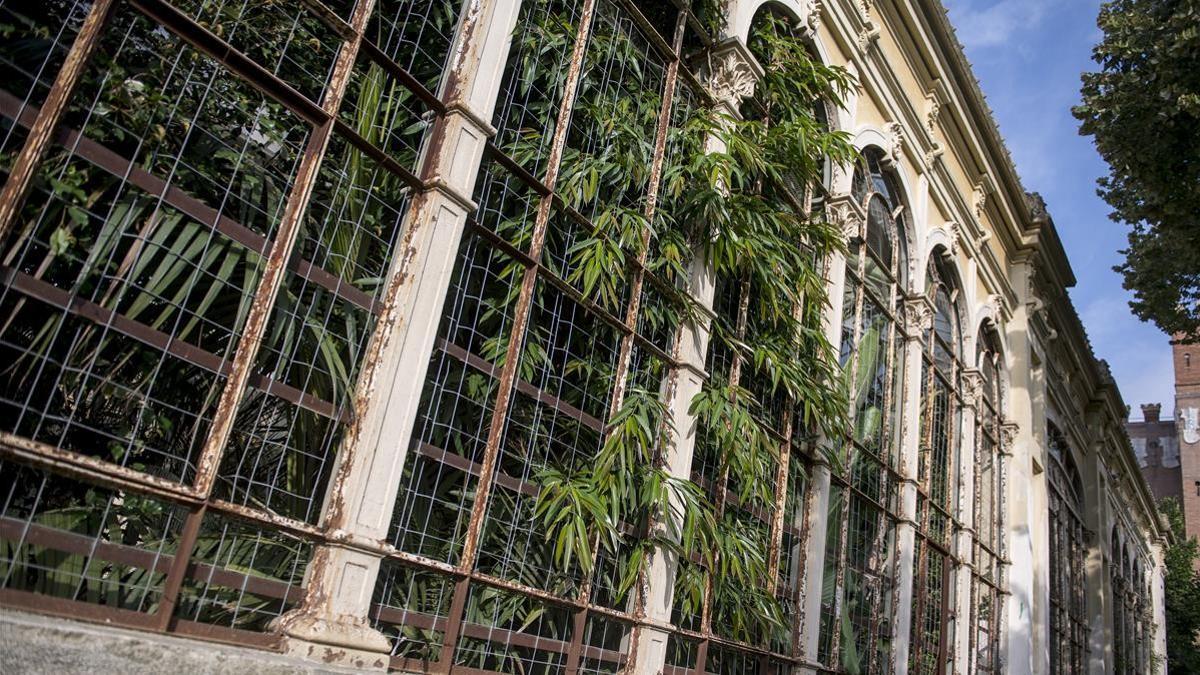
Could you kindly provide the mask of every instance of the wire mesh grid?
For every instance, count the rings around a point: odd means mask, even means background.
[[[851,374],[851,436],[840,444],[827,515],[826,564],[822,594],[818,660],[832,670],[885,673],[890,671],[891,620],[896,584],[895,528],[898,516],[899,421],[905,342],[899,328],[904,289],[903,275],[908,266],[902,222],[892,215],[902,212],[900,194],[879,161],[877,149],[868,149],[854,175],[852,195],[866,210],[848,250],[841,333],[841,361]]]
[[[460,3],[382,2],[374,16],[347,106],[334,63],[357,49],[368,17],[343,1],[327,10],[312,2],[51,2],[36,7],[4,2],[0,20],[15,32],[0,47],[6,89],[0,93],[0,155],[6,172],[20,149],[39,162],[11,226],[3,228],[0,346],[4,363],[0,415],[4,453],[31,446],[21,462],[0,462],[6,492],[0,540],[5,552],[0,593],[14,603],[34,591],[65,613],[264,645],[252,636],[303,599],[304,573],[320,536],[316,524],[342,433],[353,415],[354,389],[407,214],[418,155],[432,115],[444,110],[435,97],[458,22]],[[217,448],[213,491],[196,490],[199,456],[211,434],[236,355],[246,351],[250,370],[245,391],[232,392],[232,431],[225,447]],[[35,120],[55,114],[40,109],[69,49],[84,56],[79,77],[53,84],[69,97],[48,147],[21,146]],[[243,345],[247,319],[255,305],[270,297],[260,347]],[[277,294],[259,288],[269,264],[285,269]],[[328,148],[313,146],[314,126],[336,118]],[[84,17],[98,28],[76,42]]]

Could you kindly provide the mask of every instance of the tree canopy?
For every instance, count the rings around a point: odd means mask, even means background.
[[[1114,269],[1124,274],[1125,287],[1135,293],[1131,305],[1138,318],[1153,322],[1168,333],[1200,337],[1200,0],[1111,0],[1103,5],[1097,21],[1105,36],[1092,53],[1100,72],[1083,73],[1082,103],[1072,111],[1081,122],[1081,134],[1093,136],[1096,147],[1111,169],[1099,182],[1099,193],[1113,209],[1112,219],[1131,225],[1125,262]]]

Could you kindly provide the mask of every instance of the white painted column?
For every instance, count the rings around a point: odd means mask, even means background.
[[[919,468],[922,363],[923,355],[923,340],[933,321],[934,309],[928,298],[924,294],[907,297],[904,304],[904,387],[896,394],[902,397],[901,415],[900,486],[900,515],[896,530],[897,580],[895,616],[893,636],[896,675],[907,675],[910,650],[909,640],[913,618],[916,532]]]
[[[1164,576],[1165,568],[1165,548],[1167,544],[1165,538],[1160,538],[1152,544],[1151,549],[1154,565],[1151,577],[1151,593],[1153,625],[1152,648],[1153,661],[1155,668],[1153,675],[1166,675],[1170,665],[1167,661],[1166,629]]]
[[[800,609],[803,620],[798,654],[805,663],[814,664],[818,661],[821,620],[821,606],[829,525],[828,518],[832,483],[831,467],[820,453],[816,453],[813,464],[805,517],[807,523]],[[835,253],[828,259],[826,271],[830,307],[823,320],[824,334],[836,353],[841,349],[842,327],[844,319],[844,295],[846,291],[846,259],[843,253]],[[846,238],[858,235],[861,221],[861,211],[852,205],[853,199],[849,194],[842,194],[829,200],[826,211],[831,222],[840,225]],[[853,167],[842,167],[834,174],[845,179],[833,186],[833,190],[848,190]],[[806,674],[816,672],[805,668],[801,672]]]
[[[1035,380],[1036,364],[1030,332],[1030,304],[1032,300],[1032,261],[1026,259],[1014,263],[1012,267],[1012,283],[1019,297],[1007,327],[1007,340],[1011,350],[1010,391],[1009,412],[1016,425],[1009,468],[1006,499],[1008,507],[1009,592],[1007,607],[1007,650],[1004,663],[1007,672],[1018,673],[1044,672],[1035,668],[1035,662],[1048,662],[1048,654],[1035,655],[1035,646],[1045,649],[1045,640],[1034,641],[1035,624],[1034,615],[1037,591],[1035,584],[1033,530],[1046,530],[1045,525],[1035,520],[1038,515],[1045,519],[1045,513],[1037,514],[1033,512],[1037,504],[1032,488],[1036,474],[1044,481],[1044,469],[1035,456],[1034,424],[1038,422],[1034,399],[1041,396],[1034,391],[1039,385]]]
[[[976,423],[978,406],[983,390],[983,375],[978,369],[970,368],[963,372],[963,403],[959,450],[960,461],[958,474],[960,485],[956,519],[963,525],[956,534],[955,551],[958,561],[955,573],[956,594],[954,626],[955,630],[953,648],[955,673],[963,674],[970,673],[974,660],[971,648],[971,635],[976,629],[973,620],[975,605],[972,594],[973,576],[972,560],[977,526],[975,521],[976,507],[976,476],[977,460]]]
[[[1108,606],[1111,602],[1111,590],[1107,574],[1106,543],[1111,528],[1104,517],[1103,508],[1107,488],[1104,476],[1105,470],[1101,458],[1104,454],[1104,444],[1102,438],[1094,442],[1091,451],[1085,454],[1083,472],[1085,506],[1084,511],[1087,550],[1085,576],[1089,633],[1087,673],[1102,675],[1107,672],[1110,656],[1108,646],[1113,644],[1107,628],[1105,617],[1111,611]],[[1093,429],[1103,420],[1103,414],[1089,414],[1089,427]]]
[[[696,436],[696,421],[689,411],[692,401],[701,390],[707,377],[704,369],[710,335],[710,324],[716,280],[712,267],[702,253],[697,253],[690,267],[689,294],[701,311],[695,322],[687,322],[681,327],[675,355],[680,364],[663,388],[668,408],[667,417],[673,430],[673,437],[663,459],[665,467],[674,478],[690,479]],[[629,672],[635,675],[659,675],[664,667],[673,605],[675,578],[679,563],[678,556],[668,550],[660,549],[649,555],[641,586],[641,605],[638,609],[639,621],[632,636]],[[711,59],[711,71],[704,73],[702,79],[716,100],[718,112],[735,117],[742,100],[752,94],[763,72],[741,41],[730,39],[714,49]],[[717,136],[707,140],[706,152],[717,153],[726,151],[725,143]],[[679,530],[680,523],[654,523],[660,535]]]
[[[369,626],[368,612],[381,560],[380,543],[387,535],[421,395],[466,218],[475,208],[471,197],[487,141],[494,131],[487,122],[492,116],[521,0],[497,0],[468,4],[453,47],[441,94],[448,112],[436,122],[420,163],[428,188],[414,196],[388,277],[384,307],[364,358],[365,366],[357,384],[355,419],[345,435],[324,504],[322,526],[333,543],[317,547],[307,571],[306,596],[301,606],[276,621],[288,651],[308,658],[366,669],[386,667],[391,640]]]

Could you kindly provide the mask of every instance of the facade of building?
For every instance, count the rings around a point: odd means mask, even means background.
[[[724,28],[712,36],[681,0],[283,0],[263,4],[179,0],[48,0],[0,5],[0,170],[0,601],[5,608],[282,653],[331,667],[465,673],[1165,673],[1161,525],[1124,428],[1125,405],[1105,365],[1096,360],[1066,290],[1075,280],[1044,203],[1025,192],[938,0],[733,0],[717,4]],[[857,84],[824,118],[860,149],[862,161],[831,167],[820,205],[845,234],[846,250],[824,262],[832,297],[825,331],[864,388],[851,407],[856,430],[837,462],[794,435],[795,401],[779,401],[769,504],[742,504],[691,414],[693,398],[716,376],[753,391],[758,371],[710,341],[711,322],[743,316],[754,289],[714,277],[702,258],[689,261],[688,319],[663,321],[670,292],[644,248],[630,247],[627,272],[605,303],[580,288],[572,254],[616,202],[650,222],[668,211],[674,130],[689,108],[708,105],[735,114],[763,74],[746,41],[769,13],[787,17],[823,63],[847,68]],[[559,458],[594,456],[629,391],[656,392],[670,429],[658,455],[665,473],[714,493],[763,550],[783,616],[782,637],[735,638],[737,609],[708,594],[676,594],[682,579],[710,579],[704,566],[665,547],[600,559],[590,576],[554,565],[535,508],[541,472]],[[588,190],[579,169],[618,141],[592,114],[607,105],[622,109],[620,129],[646,160],[623,165],[625,191]],[[615,588],[630,569],[638,581],[629,594]]]

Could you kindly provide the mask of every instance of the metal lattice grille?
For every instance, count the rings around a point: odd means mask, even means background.
[[[847,258],[840,359],[851,375],[852,437],[845,440],[838,456],[842,464],[835,467],[829,505],[819,659],[831,669],[877,673],[891,672],[891,643],[896,571],[895,530],[898,507],[899,422],[904,354],[900,313],[908,261],[902,228],[904,215],[900,194],[881,163],[881,152],[870,147],[855,174],[852,197],[859,212],[859,230],[851,241]]]
[[[1050,669],[1052,673],[1074,675],[1087,669],[1089,627],[1086,605],[1085,561],[1087,554],[1087,545],[1084,539],[1082,482],[1066,439],[1052,423],[1048,423],[1050,465],[1047,472],[1050,575]]]
[[[940,673],[954,657],[952,627],[955,602],[953,578],[957,563],[951,548],[960,525],[957,521],[960,459],[959,455],[962,432],[962,333],[959,318],[959,288],[946,267],[943,251],[934,251],[926,271],[926,298],[932,309],[932,323],[922,338],[923,350],[917,508],[918,542],[914,563],[913,618],[910,647],[910,670],[921,673]]]
[[[305,568],[323,536],[317,525],[344,431],[356,412],[354,393],[409,208],[420,150],[432,118],[445,110],[436,96],[458,22],[459,4],[393,1],[351,3],[110,0],[85,3],[3,3],[0,20],[11,35],[0,48],[5,87],[0,92],[0,156],[7,180],[0,224],[0,363],[0,449],[4,494],[0,591],[5,603],[150,628],[265,645],[276,638],[258,633],[302,599]],[[29,131],[41,126],[55,130],[42,144]]]
[[[990,326],[982,325],[980,331],[977,359],[981,389],[975,407],[975,481],[973,563],[971,608],[970,652],[976,673],[997,673],[1001,671],[1000,650],[1004,622],[1005,559],[1006,501],[1004,497],[1005,467],[1000,453],[1002,433],[1001,427],[1004,402],[1000,382],[1001,357],[996,336]]]
[[[679,50],[692,15],[661,3],[542,0],[522,3],[493,123],[497,130],[474,189],[478,208],[461,243],[392,524],[391,542],[398,551],[375,590],[375,624],[393,636],[393,665],[432,664],[502,672],[617,672],[626,663],[637,597],[619,590],[630,565],[624,554],[601,554],[592,573],[556,566],[534,509],[542,471],[583,463],[595,456],[624,400],[658,394],[676,364],[672,356],[679,318],[677,281],[664,274],[654,224],[666,216],[655,207],[660,193],[671,190],[672,157],[679,153],[676,127],[693,103],[695,82],[681,77]],[[596,279],[587,272],[594,256],[611,256],[610,273]]]

